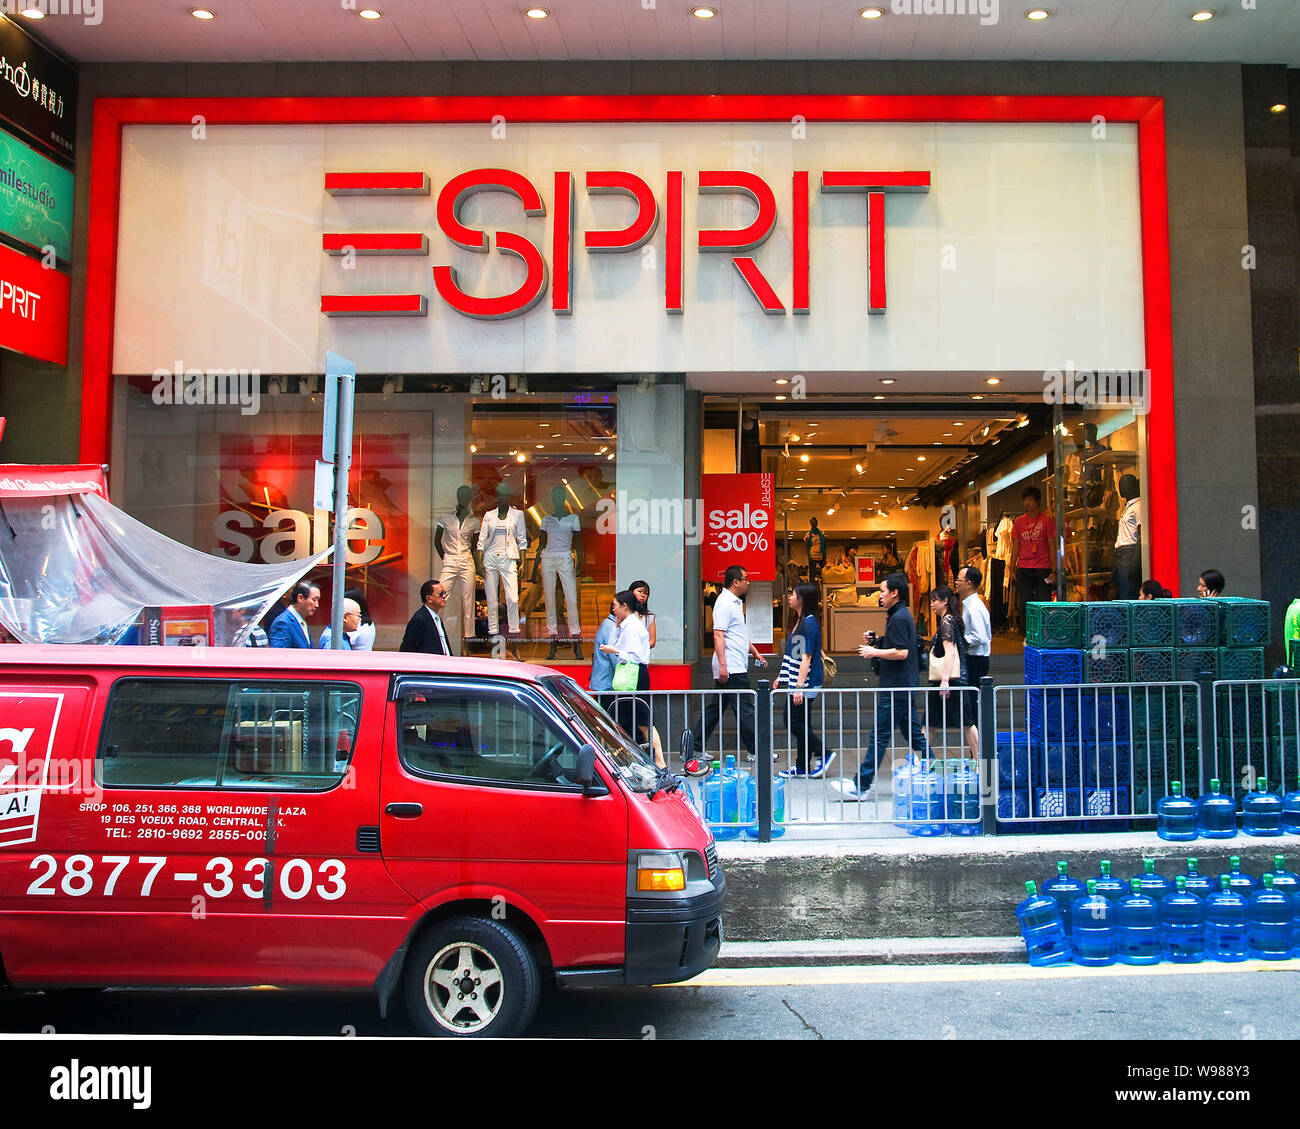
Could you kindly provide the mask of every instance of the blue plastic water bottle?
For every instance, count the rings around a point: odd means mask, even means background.
[[[1273,875],[1267,873],[1262,876],[1263,888],[1254,892],[1247,901],[1247,936],[1251,958],[1267,960],[1288,960],[1293,953],[1293,910],[1291,900],[1286,894],[1273,888]]]
[[[945,782],[946,818],[950,821],[958,820],[962,822],[948,822],[946,826],[949,833],[953,835],[971,836],[982,834],[980,783],[980,774],[968,758],[952,758],[945,765]]]
[[[909,829],[906,821],[910,818],[912,783],[913,778],[920,769],[918,760],[914,753],[909,752],[902,763],[893,769],[891,786],[893,799],[894,817],[896,825],[902,829]]]
[[[1287,793],[1283,800],[1283,828],[1286,833],[1300,835],[1300,788]]]
[[[786,779],[778,775],[772,778],[772,816],[771,835],[774,840],[785,835],[786,807]],[[745,824],[744,833],[747,837],[756,840],[759,836],[757,809],[757,780],[750,775],[751,799],[747,809],[750,814],[749,821]]]
[[[735,756],[729,753],[722,764],[714,761],[713,772],[705,781],[705,800],[706,820],[716,840],[730,840],[740,836],[738,782],[735,769]]]
[[[1115,963],[1114,907],[1108,899],[1098,892],[1096,880],[1087,880],[1087,895],[1075,900],[1071,908],[1072,926],[1071,940],[1074,963],[1087,966],[1103,966]]]
[[[1242,830],[1244,834],[1260,837],[1282,835],[1282,797],[1267,790],[1267,781],[1261,776],[1257,783],[1257,791],[1246,794],[1242,803]]]
[[[935,770],[933,765],[922,763],[911,778],[910,822],[905,826],[909,833],[916,836],[937,836],[946,834],[944,819],[944,780],[941,772]]]
[[[1153,965],[1159,963],[1161,954],[1159,907],[1154,899],[1141,891],[1141,880],[1135,877],[1131,881],[1131,893],[1120,900],[1116,910],[1116,949],[1119,962],[1135,965]]]
[[[1273,889],[1281,892],[1293,899],[1293,910],[1296,905],[1295,899],[1300,893],[1300,875],[1284,869],[1285,857],[1280,854],[1275,854],[1273,860],[1275,869],[1272,873]]]
[[[1144,872],[1134,880],[1139,881],[1141,891],[1157,903],[1175,888],[1172,882],[1155,872],[1155,860],[1147,857],[1144,861]]]
[[[1072,908],[1075,901],[1088,893],[1084,883],[1067,875],[1067,862],[1063,860],[1057,863],[1058,874],[1044,883],[1043,894],[1056,900],[1061,911],[1063,923],[1068,936],[1072,936]]]
[[[1097,893],[1105,897],[1114,905],[1129,892],[1128,884],[1112,876],[1110,859],[1103,859],[1100,863],[1100,873],[1094,880]]]
[[[1202,900],[1186,890],[1186,877],[1180,875],[1175,878],[1176,890],[1164,897],[1160,904],[1160,930],[1161,952],[1163,959],[1177,963],[1199,963],[1205,960],[1205,908]]]
[[[1260,887],[1261,883],[1253,876],[1240,870],[1240,856],[1230,856],[1230,871],[1218,877],[1225,877],[1229,879],[1230,887],[1244,898],[1248,898],[1250,894]]]
[[[1197,838],[1197,805],[1193,800],[1182,795],[1182,786],[1180,781],[1172,781],[1170,794],[1160,799],[1157,804],[1157,816],[1158,820],[1157,833],[1160,838],[1170,841],[1189,841]]]
[[[1045,966],[1069,963],[1072,957],[1072,952],[1063,924],[1058,904],[1055,899],[1038,894],[1034,880],[1024,883],[1028,896],[1018,905],[1015,911],[1026,946],[1030,965]]]
[[[1220,791],[1220,780],[1212,779],[1210,783],[1210,792],[1200,797],[1197,802],[1197,832],[1203,838],[1221,839],[1237,837],[1237,811],[1234,799]]]
[[[1189,871],[1185,877],[1185,888],[1187,892],[1203,899],[1218,888],[1217,883],[1210,877],[1200,874],[1197,868],[1199,859],[1190,856],[1187,861]]]
[[[1204,901],[1205,909],[1206,954],[1209,959],[1220,962],[1238,962],[1247,960],[1249,956],[1247,936],[1246,899],[1231,888],[1229,875],[1220,875],[1220,889],[1208,895]]]

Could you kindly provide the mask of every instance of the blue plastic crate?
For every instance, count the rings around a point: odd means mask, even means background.
[[[1218,646],[1219,629],[1219,614],[1217,605],[1211,600],[1195,599],[1174,599],[1175,627],[1174,647],[1214,648]]]
[[[1067,788],[1060,789],[1036,789],[1034,813],[1039,819],[1046,820],[1050,817],[1071,816],[1103,816],[1113,814],[1130,814],[1128,790],[1122,787],[1102,789]],[[1077,821],[1044,822],[1038,830],[1071,831],[1114,831],[1127,829],[1128,821],[1121,821],[1083,818]]]
[[[1026,645],[1024,650],[1025,658],[1025,685],[1048,685],[1077,684],[1083,681],[1084,666],[1083,651],[1076,649],[1051,649],[1035,647]]]
[[[1028,788],[1019,787],[1011,789],[999,789],[996,808],[997,828],[1006,833],[1034,833],[1037,826],[1032,820],[1032,810]],[[1024,822],[1009,822],[1013,819],[1026,821]]]
[[[1100,686],[1095,690],[1085,691],[1081,705],[1080,732],[1086,740],[1107,741],[1115,740],[1125,742],[1131,738],[1130,705],[1130,691],[1126,688],[1117,688],[1111,692]]]
[[[1067,739],[1046,744],[1041,753],[1042,774],[1028,782],[1032,785],[1044,785],[1048,787],[1075,786],[1082,781],[1086,786],[1122,784],[1128,783],[1131,775],[1131,760],[1130,747],[1124,742]]]
[[[1112,601],[1108,602],[1090,602],[1083,605],[1083,633],[1081,645],[1084,650],[1094,648],[1100,643],[1104,643],[1106,650],[1129,648],[1131,633],[1130,622],[1130,601]]]
[[[1054,689],[1045,688],[1026,692],[1027,733],[1032,740],[1052,739],[1078,737],[1080,733],[1080,711],[1081,701],[1079,692],[1071,688]]]
[[[1022,733],[1004,731],[996,735],[996,754],[999,785],[1004,788],[1028,784],[1031,780],[1040,781],[1044,779],[1044,772],[1041,745],[1033,743]]]

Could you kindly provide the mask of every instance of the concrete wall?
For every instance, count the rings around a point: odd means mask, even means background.
[[[1231,578],[1233,593],[1251,596],[1260,590],[1259,536],[1241,528],[1242,506],[1257,505],[1250,279],[1239,250],[1248,242],[1240,66],[1233,64],[1129,64],[781,61],[725,62],[664,62],[566,63],[348,64],[344,87],[339,64],[262,64],[88,65],[81,69],[72,319],[69,373],[64,379],[31,379],[9,364],[0,370],[0,411],[38,421],[35,428],[18,427],[19,438],[5,444],[3,455],[15,459],[74,459],[78,412],[92,98],[99,96],[225,96],[551,94],[764,93],[1160,95],[1166,99],[1182,577],[1159,577],[1189,593],[1201,568],[1218,567]]]

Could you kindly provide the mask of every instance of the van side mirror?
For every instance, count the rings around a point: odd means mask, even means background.
[[[591,744],[585,744],[578,749],[575,776],[575,782],[583,788],[585,794],[591,794],[598,791],[594,786],[597,779],[595,768],[597,753],[595,746]]]
[[[690,730],[685,730],[682,735],[681,742],[681,754],[683,766],[683,776],[696,779],[704,777],[711,773],[712,767],[708,761],[701,762],[696,757],[694,749],[694,736]]]

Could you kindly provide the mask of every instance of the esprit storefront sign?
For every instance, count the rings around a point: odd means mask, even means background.
[[[528,177],[504,168],[479,168],[451,176],[437,193],[436,216],[439,228],[454,245],[473,252],[497,251],[523,261],[524,279],[512,292],[494,295],[471,293],[462,284],[456,267],[443,263],[432,267],[433,286],[446,305],[468,317],[491,320],[522,316],[544,299],[550,281],[552,311],[559,316],[573,314],[576,230],[574,199],[580,177],[568,169],[553,173],[553,223],[549,246],[541,246],[519,233],[472,228],[461,220],[465,203],[479,193],[507,193],[517,198],[525,217],[548,215],[542,192]],[[665,228],[664,310],[671,315],[684,312],[684,190],[692,178],[680,169],[667,171],[660,196],[643,177],[623,170],[600,170],[580,176],[587,195],[624,195],[634,206],[632,221],[622,228],[582,231],[582,247],[587,255],[632,253],[646,245],[663,221]],[[777,226],[778,208],[775,187],[763,176],[746,170],[701,170],[693,177],[699,195],[733,195],[749,200],[757,214],[741,228],[699,228],[694,237],[699,253],[725,253],[761,309],[768,314],[787,314],[787,307],[754,258],[748,254],[765,244]],[[886,308],[885,240],[886,232],[885,194],[929,192],[932,176],[925,170],[836,170],[820,173],[820,193],[855,193],[865,197],[869,312],[882,315]],[[789,190],[793,257],[789,313],[810,314],[810,171],[794,171]],[[427,232],[338,231],[323,235],[323,251],[332,256],[429,255]],[[431,177],[425,172],[325,173],[325,191],[331,195],[388,197],[431,194]],[[322,294],[321,311],[331,316],[425,316],[427,295]]]
[[[734,564],[745,568],[751,581],[771,581],[775,579],[775,531],[774,478],[773,474],[713,474],[701,476],[704,525],[701,561],[701,576],[706,582],[721,582],[726,569]]]
[[[65,364],[67,360],[67,335],[70,285],[68,275],[56,270],[44,269],[40,261],[25,256],[4,246],[0,246],[0,346],[53,364]]]

